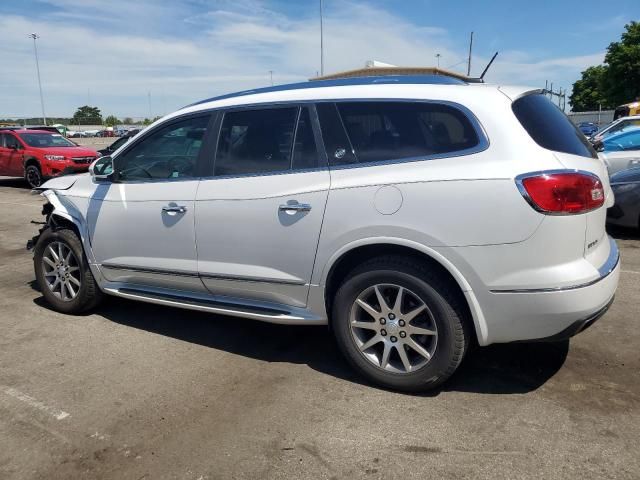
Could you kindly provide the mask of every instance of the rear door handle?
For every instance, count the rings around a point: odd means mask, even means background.
[[[168,205],[170,206],[164,206],[162,207],[162,211],[168,213],[168,214],[185,213],[187,210],[186,206]]]
[[[292,204],[283,204],[279,206],[279,210],[281,211],[288,212],[309,212],[312,208],[310,204],[290,203]]]

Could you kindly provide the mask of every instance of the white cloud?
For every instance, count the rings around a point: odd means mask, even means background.
[[[137,2],[114,0],[43,0],[55,8],[46,20],[26,15],[4,15],[0,17],[0,28],[4,39],[0,46],[0,56],[3,60],[0,88],[10,93],[0,105],[0,117],[11,115],[34,116],[40,111],[32,46],[26,34],[33,31],[40,33],[39,48],[43,86],[48,115],[71,115],[77,106],[86,104],[89,89],[91,98],[104,112],[125,116],[149,116],[147,93],[152,92],[152,115],[164,113],[201,98],[266,85],[272,69],[276,83],[302,81],[313,76],[319,68],[319,25],[315,10],[305,17],[287,16],[268,7],[267,3],[257,0],[224,0],[215,2],[159,3],[146,0]],[[467,53],[453,48],[450,33],[436,26],[421,26],[385,10],[354,1],[334,3],[325,15],[325,73],[360,67],[369,58],[399,65],[434,65],[435,53],[441,53],[443,66],[459,63]],[[547,78],[568,88],[582,69],[602,61],[603,53],[569,58],[533,58],[525,52],[505,51],[499,57],[487,76],[487,80],[502,83],[523,83],[541,86]],[[479,73],[489,58],[474,57],[474,73]],[[461,72],[466,66],[463,62],[455,68]]]

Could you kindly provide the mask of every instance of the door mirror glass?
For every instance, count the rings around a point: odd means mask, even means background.
[[[113,164],[112,157],[108,156],[104,156],[95,160],[89,167],[89,171],[91,175],[94,179],[108,179],[113,172]]]

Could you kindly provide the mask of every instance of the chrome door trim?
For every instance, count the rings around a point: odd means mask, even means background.
[[[204,274],[192,271],[177,271],[146,267],[139,267],[108,263],[104,263],[99,266],[110,269],[132,271],[136,272],[166,275],[170,276],[191,277],[196,277],[219,280],[249,282],[266,283],[292,285],[298,285],[302,286],[307,284],[303,281],[285,280],[260,277],[254,277],[212,274]]]

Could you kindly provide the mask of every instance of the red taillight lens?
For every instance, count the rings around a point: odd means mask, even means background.
[[[557,173],[543,173],[538,175],[526,176],[518,181],[525,191],[521,192],[535,208],[544,213],[555,214],[579,214],[595,209],[603,205],[605,199],[603,186],[599,178],[594,175],[576,172]]]

